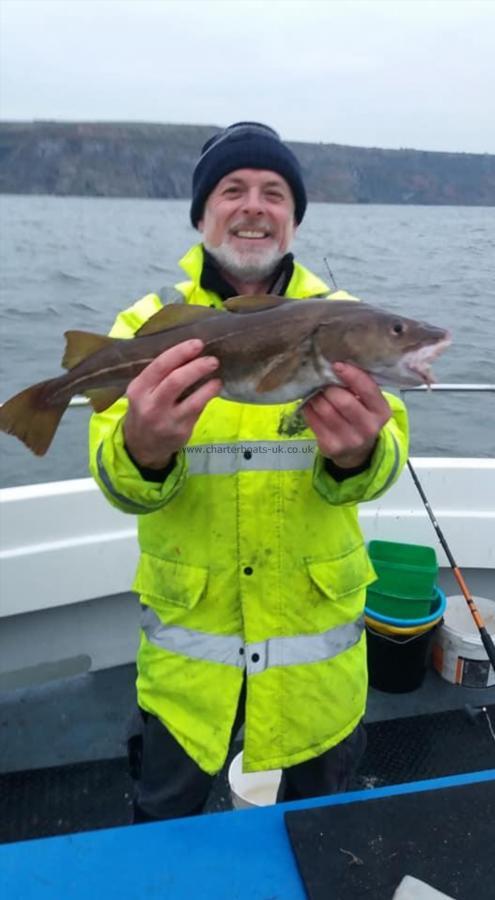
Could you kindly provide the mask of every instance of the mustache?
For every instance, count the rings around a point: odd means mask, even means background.
[[[231,233],[235,231],[244,230],[262,230],[271,235],[272,233],[272,227],[270,223],[259,219],[255,219],[243,218],[232,223],[229,229]]]

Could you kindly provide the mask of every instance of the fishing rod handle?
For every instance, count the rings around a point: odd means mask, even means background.
[[[491,637],[487,631],[485,627],[479,629],[480,635],[485,649],[494,671],[495,671],[495,646]]]

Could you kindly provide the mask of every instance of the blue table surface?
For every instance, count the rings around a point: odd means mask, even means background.
[[[495,780],[495,769],[486,771],[318,798],[261,808],[219,813],[144,825],[103,830],[3,845],[0,849],[0,893],[3,900],[93,900],[141,900],[145,898],[166,898],[172,900],[287,900],[305,900],[306,896],[291,848],[283,817],[287,810],[372,801],[381,797],[448,788],[473,783]]]

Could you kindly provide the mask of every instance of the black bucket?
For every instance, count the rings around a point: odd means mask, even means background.
[[[418,689],[423,682],[430,657],[434,634],[440,623],[436,623],[430,630],[418,634],[408,635],[383,634],[373,630],[368,624],[366,628],[368,660],[368,673],[370,686],[381,691],[392,693],[405,693]]]

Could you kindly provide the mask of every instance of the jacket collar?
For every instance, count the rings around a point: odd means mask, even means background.
[[[290,297],[293,291],[296,296],[303,297],[317,296],[329,291],[328,287],[323,281],[308,270],[293,260],[292,254],[286,254],[280,265],[283,269],[284,261],[290,256],[291,273],[282,289],[275,292],[279,295],[286,294]],[[209,256],[204,249],[202,244],[197,244],[190,248],[178,264],[196,285],[202,284],[202,276],[205,263],[205,255]],[[232,289],[229,285],[229,292],[227,296],[233,296]],[[217,292],[215,288],[208,287],[212,290]]]

